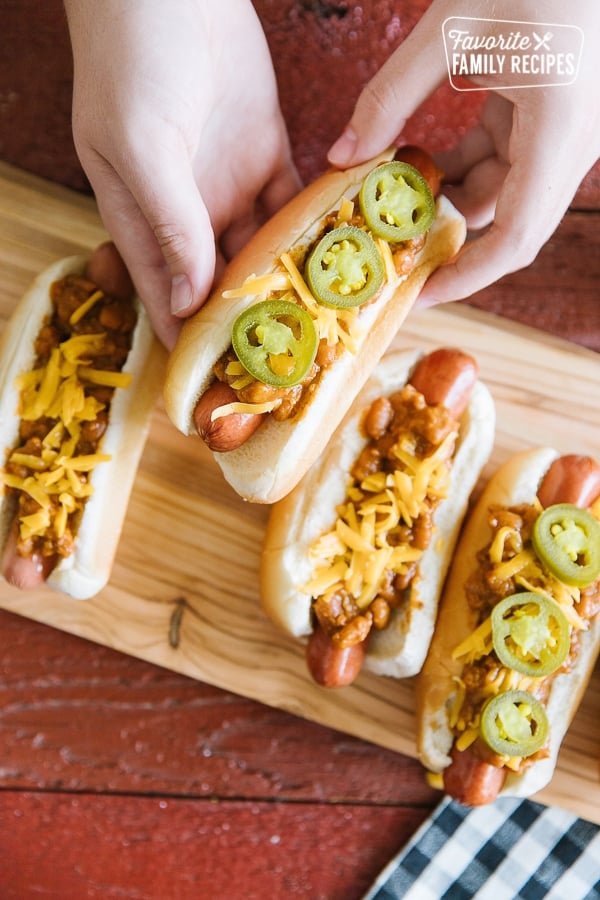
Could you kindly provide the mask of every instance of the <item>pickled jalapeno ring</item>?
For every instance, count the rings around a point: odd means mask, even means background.
[[[492,609],[491,618],[493,647],[500,661],[509,668],[521,673],[535,677],[549,675],[561,666],[570,651],[570,626],[564,613],[556,602],[545,596],[531,592],[521,592],[504,598]]]
[[[600,574],[600,522],[588,511],[571,504],[564,503],[551,506],[545,509],[536,520],[532,533],[532,543],[536,554],[549,571],[565,584],[581,588],[593,583]]]
[[[312,318],[304,308],[287,300],[266,300],[249,306],[236,318],[232,330],[232,347],[239,361],[252,376],[265,384],[280,387],[294,386],[302,380],[314,362],[318,346],[318,335]]]
[[[401,242],[417,237],[428,231],[435,217],[435,201],[429,185],[417,169],[407,163],[399,161],[393,161],[378,166],[369,173],[364,181],[359,194],[359,205],[368,228],[376,235],[392,242]]]
[[[496,753],[514,757],[527,757],[532,755],[543,747],[547,738],[549,727],[546,712],[541,703],[529,692],[521,690],[511,690],[492,697],[482,709],[480,724],[480,735],[487,745]]]
[[[375,243],[371,236],[356,226],[342,226],[325,234],[308,257],[305,269],[305,279],[315,299],[323,305],[336,308],[347,308],[359,306],[371,299],[377,294],[383,284],[385,271],[383,260]]]

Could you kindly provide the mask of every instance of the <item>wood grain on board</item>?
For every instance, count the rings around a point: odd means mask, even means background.
[[[415,756],[413,685],[363,674],[353,687],[330,693],[310,683],[300,645],[277,633],[260,609],[257,572],[268,508],[243,503],[225,483],[211,456],[198,441],[181,436],[167,419],[159,401],[135,485],[111,581],[98,598],[81,603],[45,590],[26,595],[0,584],[0,607],[266,704],[277,707],[409,756]],[[497,439],[487,472],[517,450],[544,443],[565,452],[598,453],[600,359],[593,353],[551,336],[455,303],[452,307],[411,313],[394,345],[398,347],[456,345],[475,354],[497,405]],[[37,271],[58,257],[87,250],[105,238],[93,201],[0,164],[0,262],[2,274],[0,316],[3,323]],[[600,673],[597,669],[564,745],[555,778],[539,798],[546,803],[556,802],[589,819],[600,822],[600,724],[597,713],[600,702]]]

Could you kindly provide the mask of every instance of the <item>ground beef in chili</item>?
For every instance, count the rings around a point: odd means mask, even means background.
[[[359,486],[366,477],[380,471],[390,473],[403,467],[401,463],[393,448],[400,443],[410,446],[415,457],[419,460],[430,455],[458,426],[448,409],[442,405],[429,406],[422,394],[409,384],[389,397],[379,398],[372,403],[363,420],[363,425],[368,441],[351,469],[351,484]],[[372,628],[379,630],[387,627],[392,609],[400,607],[409,597],[408,590],[418,566],[418,561],[406,566],[406,572],[398,574],[388,569],[384,572],[377,595],[367,609],[360,610],[349,592],[342,588],[315,599],[313,603],[313,612],[321,627],[338,647],[348,647],[365,640]],[[433,531],[433,517],[437,503],[429,502],[424,507],[420,515],[409,525],[401,521],[387,533],[387,543],[393,547],[402,544],[422,550],[429,546]]]
[[[47,364],[53,349],[67,339],[80,334],[105,334],[101,349],[95,353],[90,350],[90,364],[97,369],[121,371],[128,355],[137,318],[137,313],[132,299],[115,299],[104,294],[77,323],[71,324],[71,315],[98,289],[95,284],[82,276],[68,275],[51,285],[50,292],[53,310],[40,329],[35,341],[36,360],[32,368],[41,368]],[[83,387],[85,396],[94,396],[103,406],[95,420],[82,423],[80,435],[73,455],[95,454],[107,427],[114,388],[87,384]],[[51,526],[44,535],[18,541],[18,552],[24,556],[68,556],[74,551],[77,523],[76,517],[71,517],[64,534],[57,536]],[[46,417],[32,421],[20,420],[18,445],[10,450],[41,457],[43,448],[42,440],[60,420]],[[25,492],[9,487],[6,492],[17,496],[17,515],[21,517],[39,511],[39,504]],[[24,479],[30,473],[28,468],[7,460],[5,470]],[[51,523],[58,510],[58,502],[54,500],[50,510]],[[76,474],[84,483],[89,478],[86,472]]]

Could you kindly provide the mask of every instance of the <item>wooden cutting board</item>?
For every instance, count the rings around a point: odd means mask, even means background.
[[[242,502],[224,482],[210,454],[195,439],[182,437],[169,422],[159,400],[131,500],[110,585],[93,601],[79,602],[45,590],[25,595],[0,582],[0,607],[239,694],[288,711],[407,755],[415,756],[413,683],[363,674],[354,686],[333,693],[312,684],[307,674],[301,646],[277,633],[259,608],[258,562],[269,509]],[[600,360],[597,355],[533,330],[457,305],[411,314],[394,346],[430,348],[441,344],[458,346],[475,354],[497,405],[498,427],[494,452],[485,474],[517,450],[545,443],[565,452],[599,454],[600,414]],[[16,302],[37,272],[56,258],[88,250],[105,238],[93,201],[0,164],[0,315],[3,325]],[[559,804],[600,823],[600,670],[598,666],[565,742],[552,784],[537,797],[543,802]]]

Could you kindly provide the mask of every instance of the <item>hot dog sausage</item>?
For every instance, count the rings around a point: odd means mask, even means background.
[[[466,353],[452,348],[441,348],[422,357],[418,362],[409,379],[409,383],[423,395],[428,405],[444,405],[457,421],[468,404],[471,393],[478,376],[478,367],[476,361]],[[334,645],[331,638],[317,625],[309,640],[306,653],[309,670],[317,683],[330,687],[337,687],[349,684],[357,677],[367,652],[367,639],[343,649]],[[392,408],[386,398],[381,398],[373,403],[367,415],[365,426],[369,435],[373,437],[385,432],[392,415]]]
[[[39,554],[35,554],[30,557],[21,556],[17,551],[17,528],[15,523],[8,536],[2,557],[2,573],[8,583],[22,590],[28,590],[42,586],[56,564],[56,556],[43,556]]]
[[[410,378],[410,382],[419,392],[423,394],[428,405],[444,405],[450,412],[457,421],[467,407],[472,389],[478,377],[478,367],[475,359],[462,351],[451,348],[440,348],[420,358]]]
[[[367,640],[345,648],[335,647],[327,634],[317,625],[314,629],[309,639],[306,652],[307,665],[312,676],[319,685],[329,688],[347,686],[355,680],[361,669],[367,650]]]
[[[29,557],[18,552],[18,532],[16,521],[9,533],[2,556],[2,573],[8,582],[22,589],[31,589],[42,585],[58,563],[59,557],[55,554],[45,556],[36,551]],[[98,246],[91,254],[84,271],[84,278],[91,280],[105,295],[124,301],[130,300],[134,292],[134,287],[126,267],[114,244],[110,241]],[[120,323],[113,323],[107,327],[120,328]],[[105,314],[114,316],[107,305]]]
[[[198,433],[212,452],[227,452],[242,446],[261,424],[264,414],[232,413],[212,420],[212,414],[215,409],[236,401],[237,396],[233,388],[223,382],[215,381],[202,396],[195,407],[194,420]]]
[[[264,418],[264,414],[230,414],[226,417],[221,415],[218,422],[211,422],[211,414],[216,408],[240,398],[230,393],[230,399],[221,400],[228,393],[213,382],[197,402],[192,412],[192,417],[199,435],[213,452],[228,452],[239,448],[253,435]],[[405,162],[417,169],[428,184],[434,197],[439,194],[443,173],[428,153],[416,146],[411,145],[397,149],[394,160]],[[414,268],[417,256],[421,253],[425,244],[426,234],[422,233],[416,237],[397,244],[393,252],[394,267],[398,275],[409,275]],[[317,361],[318,365],[327,368],[337,355],[337,348],[335,344],[328,344],[325,339],[321,339]],[[326,352],[330,358],[328,364],[322,361]]]
[[[600,492],[600,467],[592,458],[575,455],[566,455],[556,459],[546,472],[538,490],[538,497],[544,508],[559,503],[572,503],[583,508],[589,506]],[[447,793],[460,802],[470,806],[479,805],[493,801],[503,785],[506,774],[505,768],[495,767],[477,757],[468,747],[465,751],[452,750],[452,762],[443,772],[444,787]]]
[[[507,769],[498,767],[484,761],[477,757],[471,748],[460,751],[453,749],[451,754],[452,762],[444,771],[443,776],[444,788],[447,793],[459,802],[469,806],[478,806],[492,802],[496,798],[504,783]]]
[[[600,468],[592,457],[576,455],[566,455],[556,459],[546,473],[538,491],[538,498],[543,506],[547,507],[556,503],[570,503],[585,509],[600,495]]]
[[[85,268],[85,276],[107,295],[119,300],[128,300],[133,296],[134,290],[133,283],[125,264],[113,242],[105,242],[94,249]]]
[[[398,149],[395,154],[394,158],[399,161],[405,162],[414,167],[418,170],[428,183],[434,196],[438,195],[444,174],[429,154],[421,148],[412,145],[408,145]]]

